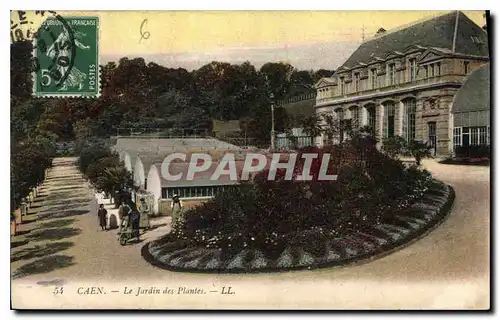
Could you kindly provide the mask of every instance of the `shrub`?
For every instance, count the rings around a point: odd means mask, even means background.
[[[417,165],[420,165],[421,161],[421,159],[431,157],[432,155],[431,149],[432,149],[431,145],[421,141],[413,141],[408,144],[406,154],[414,157]]]
[[[385,138],[383,141],[382,147],[382,151],[389,156],[394,158],[404,153],[407,147],[406,140],[400,136],[393,136],[395,137]]]
[[[420,170],[415,166],[406,168],[401,161],[394,159],[375,150],[365,151],[361,155],[359,150],[353,144],[319,150],[321,152],[336,152],[330,159],[337,159],[338,179],[334,181],[289,181],[283,179],[284,172],[279,170],[275,181],[266,180],[267,173],[263,172],[251,182],[223,192],[208,202],[184,212],[184,216],[174,228],[174,233],[176,237],[193,245],[228,250],[240,250],[248,247],[261,249],[267,252],[279,252],[288,246],[305,246],[316,255],[322,254],[320,248],[314,244],[327,238],[345,235],[391,217],[423,195],[432,180],[428,172]],[[300,152],[312,151],[311,147]],[[366,159],[358,162],[358,157]]]
[[[457,157],[478,158],[490,158],[490,146],[488,145],[470,145],[468,146],[459,146],[455,147],[455,156]]]
[[[80,171],[85,175],[89,166],[93,163],[102,158],[111,156],[111,152],[109,148],[97,145],[90,145],[92,146],[87,146],[82,149],[79,157],[78,164]]]

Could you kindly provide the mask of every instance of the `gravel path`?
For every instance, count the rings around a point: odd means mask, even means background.
[[[152,226],[161,225],[142,236],[143,243],[122,246],[118,243],[117,230],[101,231],[96,214],[98,206],[88,185],[82,178],[74,164],[75,158],[63,158],[54,160],[54,166],[49,172],[47,179],[41,189],[40,207],[30,211],[37,212],[38,217],[36,222],[20,226],[21,233],[28,231],[24,236],[28,244],[11,249],[12,271],[15,278],[33,281],[52,281],[57,278],[68,282],[75,278],[82,280],[95,280],[99,279],[116,280],[143,276],[156,270],[141,258],[140,249],[144,242],[168,232],[167,228],[168,222],[166,217],[154,220]],[[44,251],[50,252],[68,262],[59,267],[53,266],[47,256],[42,257]],[[43,258],[50,263],[40,264],[33,264]],[[26,253],[38,251],[35,257]],[[17,275],[19,268],[25,273]]]
[[[27,233],[12,240],[20,245],[11,250],[13,281],[13,307],[31,306],[53,308],[61,307],[84,308],[114,308],[118,307],[141,308],[321,308],[335,309],[356,308],[368,309],[373,308],[489,308],[489,264],[490,192],[489,167],[443,165],[431,160],[424,161],[424,165],[437,178],[453,186],[457,195],[454,208],[449,218],[428,236],[404,249],[381,259],[362,265],[345,268],[290,272],[277,274],[217,275],[177,273],[156,268],[142,259],[140,251],[143,244],[167,232],[169,221],[165,218],[154,221],[161,226],[143,235],[144,243],[123,247],[119,245],[115,231],[102,232],[98,226],[96,214],[97,205],[90,191],[74,165],[76,159],[62,158],[55,160],[44,187],[38,221],[21,226],[20,230]],[[205,288],[230,286],[238,293],[229,297],[216,294],[203,296],[145,297],[106,299],[96,296],[83,298],[76,295],[76,286],[83,283],[104,286],[140,285],[165,287],[194,286]],[[73,291],[66,294],[68,300],[48,299],[42,301],[21,299],[39,292],[47,292],[47,285],[63,285]]]

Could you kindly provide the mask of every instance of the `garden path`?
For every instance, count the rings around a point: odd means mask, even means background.
[[[440,164],[433,160],[425,160],[423,164],[438,178],[455,187],[456,201],[451,215],[441,226],[419,241],[393,254],[366,264],[344,268],[265,274],[232,275],[176,273],[156,268],[141,258],[140,251],[143,244],[168,231],[169,218],[161,218],[153,223],[160,226],[144,234],[142,243],[121,247],[117,240],[116,231],[100,232],[96,215],[97,206],[91,190],[76,169],[76,158],[57,158],[45,181],[32,213],[37,215],[37,221],[20,226],[21,235],[14,237],[11,251],[12,307],[62,308],[175,308],[324,308],[333,309],[360,308],[364,309],[381,308],[385,309],[412,308],[489,308],[489,266],[490,190],[489,167],[449,165]],[[123,295],[124,286],[135,288],[142,287],[173,288],[176,293],[183,287],[219,291],[201,296],[184,294],[144,296]],[[80,295],[81,288],[96,286],[103,287],[107,295]],[[220,295],[221,286],[231,286],[235,295]],[[54,286],[63,287],[65,292],[61,295],[53,295]]]

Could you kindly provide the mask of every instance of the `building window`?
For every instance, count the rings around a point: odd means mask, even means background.
[[[374,106],[367,108],[368,116],[368,126],[369,126],[373,136],[375,136],[376,128],[376,110],[375,106]]]
[[[489,144],[488,141],[487,128],[483,126],[478,128],[479,134],[479,145],[485,145]]]
[[[345,93],[345,86],[344,77],[340,77],[339,79],[340,85],[340,95],[344,95]]]
[[[224,186],[207,186],[203,187],[180,187],[166,188],[162,188],[162,199],[172,199],[175,194],[179,195],[180,199],[204,198],[212,197],[224,190]]]
[[[428,122],[427,127],[428,125],[428,142],[430,146],[432,151],[431,152],[432,155],[436,155],[437,150],[437,135],[436,137],[437,130],[437,126],[436,122]]]
[[[416,122],[415,118],[416,110],[416,99],[408,99],[404,101],[403,129],[403,134],[406,141],[410,142],[415,140],[415,134]]]
[[[441,63],[439,62],[436,63],[427,65],[428,66],[424,66],[424,67],[426,78],[429,78],[442,75],[441,74]]]
[[[469,146],[470,144],[470,140],[469,127],[465,127],[463,128],[462,129],[462,146]]]
[[[488,136],[487,131],[488,131],[486,126],[481,126],[483,127],[472,127],[468,128],[470,133],[470,145],[485,145],[489,144],[488,141]]]
[[[395,106],[393,102],[388,102],[384,104],[384,112],[385,116],[384,118],[385,122],[384,126],[385,132],[385,137],[394,137],[395,131]]]
[[[463,62],[464,74],[468,74],[470,70],[470,63],[469,61],[465,61]]]
[[[370,75],[371,89],[375,89],[377,86],[377,69],[371,69],[370,71]]]
[[[359,107],[356,106],[351,108],[352,123],[352,127],[355,128],[359,128],[360,126],[360,111]]]
[[[470,145],[479,145],[479,130],[478,130],[475,128],[470,128]]]
[[[462,127],[455,127],[453,130],[453,143],[454,147],[463,145],[462,144]]]
[[[355,73],[354,76],[354,90],[355,92],[359,92],[360,90],[360,75],[359,73]]]
[[[344,120],[344,112],[342,108],[339,108],[335,110],[337,120],[340,121]]]
[[[417,66],[416,63],[416,58],[415,60],[414,58],[409,60],[409,65],[410,79],[408,80],[413,81],[416,79]]]
[[[453,130],[453,142],[454,146],[459,146],[482,145],[490,145],[490,126],[482,126],[480,127],[455,127]]]
[[[389,67],[388,77],[389,75],[389,85],[395,85],[396,83],[396,69],[395,64],[389,64],[388,69]]]

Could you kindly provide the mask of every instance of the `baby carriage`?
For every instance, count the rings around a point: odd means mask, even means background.
[[[138,218],[134,212],[133,213],[123,216],[120,225],[118,232],[119,240],[120,245],[124,246],[125,245],[132,239],[136,237],[133,226],[134,219],[138,219]]]

